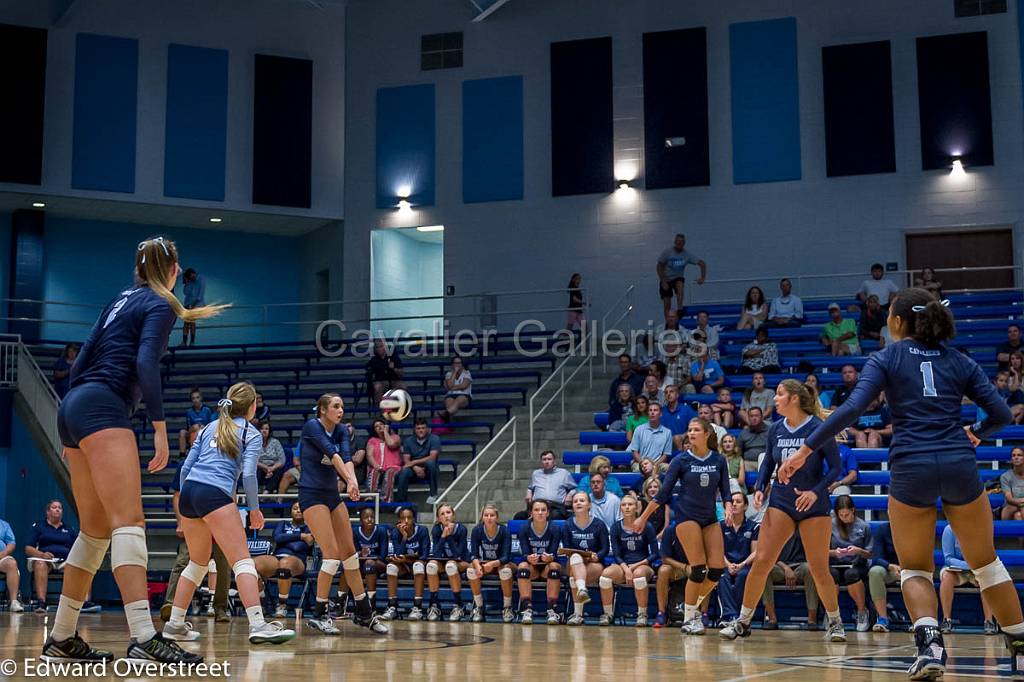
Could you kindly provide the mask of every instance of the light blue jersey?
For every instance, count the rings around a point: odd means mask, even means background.
[[[187,480],[214,486],[233,498],[240,473],[249,509],[259,510],[258,493],[257,464],[258,457],[261,452],[262,437],[258,429],[251,426],[243,417],[236,417],[233,421],[242,440],[242,446],[238,458],[232,458],[218,450],[216,441],[217,427],[220,419],[214,420],[200,432],[180,470],[180,481],[182,486]]]

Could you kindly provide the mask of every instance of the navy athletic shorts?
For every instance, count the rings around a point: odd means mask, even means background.
[[[209,484],[192,481],[185,481],[181,488],[179,500],[179,511],[184,518],[198,519],[227,505],[234,505],[234,499],[222,490]]]
[[[298,494],[298,500],[300,509],[304,512],[311,507],[318,505],[326,505],[331,512],[342,503],[341,495],[336,491],[315,490],[311,489],[304,489],[300,487]]]
[[[122,398],[104,384],[94,382],[79,385],[71,389],[61,402],[58,413],[58,431],[62,444],[66,447],[78,449],[80,441],[101,430],[115,428],[132,429],[131,419],[132,407]]]
[[[777,509],[786,513],[793,521],[798,523],[805,519],[830,516],[831,510],[831,502],[828,495],[821,495],[810,509],[801,512],[796,509],[796,496],[793,489],[776,483],[772,486],[767,507]]]
[[[973,501],[985,491],[979,476],[976,454],[973,450],[944,451],[941,455],[929,453],[915,453],[890,458],[890,476],[889,495],[901,503],[916,507],[934,507],[937,498],[941,498],[944,504],[965,505]]]
[[[713,511],[709,516],[703,517],[683,513],[677,514],[674,521],[678,524],[689,521],[692,521],[698,524],[702,529],[712,525],[718,525],[719,521],[716,514]]]
[[[660,298],[670,298],[674,295],[675,289],[676,282],[684,283],[686,280],[682,277],[677,277],[671,279],[663,285],[659,281],[659,294]]]

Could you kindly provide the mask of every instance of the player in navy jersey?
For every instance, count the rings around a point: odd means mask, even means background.
[[[155,454],[147,466],[150,474],[161,470],[167,465],[169,451],[162,399],[160,358],[166,351],[169,334],[176,320],[192,321],[219,313],[221,306],[204,306],[186,310],[172,292],[180,271],[178,253],[173,241],[158,236],[139,243],[135,254],[134,287],[123,291],[104,308],[70,370],[70,389],[58,408],[58,429],[69,469],[81,530],[68,556],[58,611],[41,657],[47,660],[92,662],[113,659],[113,653],[91,648],[76,632],[79,612],[108,547],[111,551],[111,566],[122,597],[132,641],[127,657],[171,663],[197,660],[171,640],[165,640],[153,629],[147,593],[147,552],[141,496],[141,476],[138,447],[130,416],[141,400],[145,402],[148,419],[152,422]]]
[[[440,570],[444,570],[455,602],[447,620],[457,622],[465,615],[462,605],[460,573],[468,569],[470,557],[468,542],[468,531],[464,525],[456,521],[453,506],[444,502],[436,510],[436,522],[431,531],[432,549],[431,553],[432,559],[426,566],[428,589],[430,593],[427,621],[436,621],[440,619],[441,613],[439,598],[440,580]]]
[[[883,390],[886,394],[892,415],[893,437],[889,450],[891,472],[888,507],[892,536],[900,560],[902,592],[913,620],[918,656],[907,673],[914,680],[936,679],[944,675],[946,652],[937,619],[937,604],[933,581],[936,510],[936,498],[941,498],[944,513],[961,542],[963,554],[1005,634],[1011,657],[1011,672],[1016,679],[1024,679],[1024,620],[1012,579],[994,549],[991,505],[978,475],[974,445],[1011,422],[1012,413],[979,366],[968,357],[947,345],[956,332],[948,301],[939,301],[926,289],[910,288],[899,292],[891,303],[887,323],[893,342],[869,358],[847,401],[812,435],[778,473],[781,480],[795,479],[806,464],[809,449],[829,440],[854,421]],[[962,428],[959,408],[964,397],[971,399],[988,414],[983,421]]]
[[[724,539],[717,515],[717,501],[720,497],[728,515],[731,504],[729,474],[727,461],[717,451],[717,437],[709,422],[701,417],[689,421],[687,433],[691,449],[673,459],[657,495],[634,525],[634,531],[642,533],[651,516],[662,506],[669,502],[677,482],[684,487],[673,503],[673,512],[676,534],[690,562],[690,575],[686,587],[684,622],[682,630],[685,634],[704,635],[704,627],[699,609],[701,604],[714,588],[725,570]]]
[[[333,579],[340,568],[344,570],[344,578],[354,597],[354,623],[382,635],[389,630],[374,613],[365,591],[348,511],[338,491],[339,478],[346,483],[349,498],[354,501],[360,500],[359,488],[350,455],[350,442],[347,428],[341,423],[344,415],[344,403],[338,394],[327,393],[318,398],[315,417],[307,421],[302,430],[299,452],[302,474],[298,489],[298,500],[306,521],[323,554],[317,581],[316,600],[312,617],[306,621],[309,626],[327,634],[336,635],[340,633],[327,610],[329,593]]]
[[[533,618],[531,581],[541,578],[546,580],[547,614],[547,624],[556,626],[561,620],[555,608],[558,602],[561,585],[562,569],[556,558],[560,540],[560,533],[550,521],[550,506],[547,500],[535,499],[530,503],[530,521],[518,532],[518,537],[522,559],[517,568],[518,590],[520,598],[520,619],[522,624],[532,624]]]
[[[568,560],[569,591],[574,603],[574,612],[567,620],[567,625],[576,626],[584,624],[583,610],[586,603],[590,601],[588,586],[597,585],[604,568],[604,561],[610,549],[607,525],[599,519],[591,515],[591,500],[586,492],[575,492],[572,498],[573,516],[566,520],[563,527],[561,544],[563,549],[583,551],[570,553]]]
[[[799,475],[787,480],[772,480],[774,472],[792,457],[821,423],[820,404],[814,389],[794,379],[786,379],[778,385],[774,401],[776,413],[785,418],[772,424],[766,437],[767,450],[761,464],[753,498],[754,508],[760,510],[767,494],[768,506],[759,532],[757,554],[746,580],[739,617],[722,629],[719,634],[726,639],[749,636],[751,620],[769,575],[783,548],[795,531],[799,531],[813,578],[828,618],[827,639],[836,642],[846,641],[846,637],[839,614],[837,590],[829,569],[829,552],[832,528],[830,514],[831,509],[828,486],[840,473],[839,452],[833,437],[816,446]],[[827,461],[828,473],[823,472]]]
[[[621,520],[614,522],[609,533],[611,550],[615,563],[605,568],[599,580],[604,613],[600,616],[599,625],[611,625],[613,620],[614,600],[614,584],[631,586],[635,591],[638,610],[635,623],[636,627],[647,627],[648,585],[654,575],[653,566],[659,556],[659,545],[653,525],[648,522],[641,533],[636,532],[633,527],[640,508],[639,499],[632,492],[624,494],[620,502]]]
[[[360,511],[359,518],[360,522],[354,533],[354,541],[360,561],[363,575],[366,582],[367,592],[371,607],[375,607],[376,590],[378,578],[385,573],[386,569],[385,559],[388,555],[389,543],[388,530],[386,526],[376,523],[373,508],[367,507]]]
[[[387,609],[381,617],[385,620],[392,620],[398,617],[397,585],[399,576],[412,575],[414,583],[414,595],[413,606],[407,618],[412,621],[423,620],[422,599],[425,577],[425,561],[431,550],[430,534],[427,528],[416,524],[416,513],[411,507],[405,507],[398,510],[398,522],[391,531],[391,546],[386,569],[389,601]]]
[[[509,624],[515,618],[512,606],[512,586],[513,570],[511,562],[511,536],[506,526],[499,523],[498,509],[492,504],[486,504],[482,510],[479,524],[473,528],[470,539],[471,566],[466,571],[474,602],[471,618],[472,622],[483,622],[485,617],[483,596],[481,592],[481,581],[484,576],[496,573],[499,577],[503,600],[502,621]]]
[[[279,522],[274,530],[275,556],[278,564],[276,574],[278,582],[278,603],[274,616],[280,618],[287,617],[287,604],[293,579],[304,575],[308,556],[314,542],[312,534],[305,523],[301,508],[296,500],[290,510],[291,520]]]

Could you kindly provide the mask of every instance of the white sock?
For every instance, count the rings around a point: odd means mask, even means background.
[[[938,622],[936,618],[928,617],[924,617],[917,619],[914,623],[914,628],[925,626],[938,627]]]
[[[171,613],[169,620],[170,624],[177,626],[183,625],[187,609],[174,606],[172,606]]]
[[[583,616],[584,604],[580,602],[574,602],[574,614],[581,617]]]
[[[694,618],[698,611],[698,607],[696,605],[684,604],[684,622],[690,622]]]
[[[148,600],[140,600],[125,604],[124,609],[130,632],[130,637],[140,644],[143,644],[151,639],[157,634],[153,624]]]
[[[754,608],[749,608],[742,605],[739,616],[739,620],[745,624],[749,625],[751,623],[755,610]]]
[[[830,623],[841,620],[840,616],[840,612],[838,609],[834,611],[826,611],[827,621]]]
[[[1005,633],[1013,635],[1024,634],[1024,622],[1023,622],[1008,626],[1001,626],[1001,628]]]
[[[83,602],[72,599],[62,594],[59,599],[58,609],[55,618],[51,636],[54,641],[64,641],[75,634],[80,613]]]
[[[482,608],[484,605],[484,600],[482,594],[474,595],[473,600],[476,607]],[[511,600],[508,600],[510,605]]]
[[[512,597],[503,597],[503,607],[506,608],[511,608],[512,604]],[[481,606],[482,604],[482,594],[481,596]]]
[[[371,602],[375,602],[375,598],[376,592],[375,590],[368,590],[366,593],[368,597]]]
[[[365,592],[358,595],[353,595],[354,602],[355,601],[360,601],[366,598],[367,593]]]
[[[607,605],[603,605],[603,607],[605,615],[609,616],[609,617],[613,616],[614,610],[614,606],[613,604],[609,604]]]
[[[246,613],[249,623],[250,629],[260,627],[264,625],[265,621],[261,605],[258,604],[251,607],[246,608]]]

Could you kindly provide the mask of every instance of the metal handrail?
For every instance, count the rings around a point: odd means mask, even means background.
[[[453,511],[457,512],[468,497],[472,494],[474,495],[474,503],[475,509],[473,519],[479,518],[481,511],[479,495],[480,491],[480,484],[484,481],[499,462],[512,450],[512,454],[513,468],[514,470],[517,453],[517,447],[518,443],[516,429],[517,428],[513,427],[512,441],[499,454],[492,463],[462,497],[453,506]],[[513,470],[513,481],[515,478],[515,473]]]
[[[529,397],[529,438],[530,452],[533,453],[535,449],[534,429],[535,423],[555,398],[561,396],[561,417],[564,422],[564,391],[566,383],[565,370],[567,364],[578,357],[583,358],[573,372],[573,378],[582,366],[592,362],[592,356],[586,353],[589,337],[587,333],[589,326],[586,322],[582,326],[582,331],[580,340],[562,360],[551,373]],[[534,401],[557,376],[561,378],[561,384],[539,411],[535,411]]]
[[[517,417],[512,417],[477,453],[473,459],[462,467],[462,471],[434,500],[433,509],[435,516],[439,506],[465,477],[469,475],[471,467],[477,475],[473,487],[478,487],[481,480],[479,473],[479,465],[482,457],[497,441],[508,428],[512,426],[512,440],[514,444],[517,439],[516,425]],[[513,456],[513,479],[516,474],[516,460]]]

